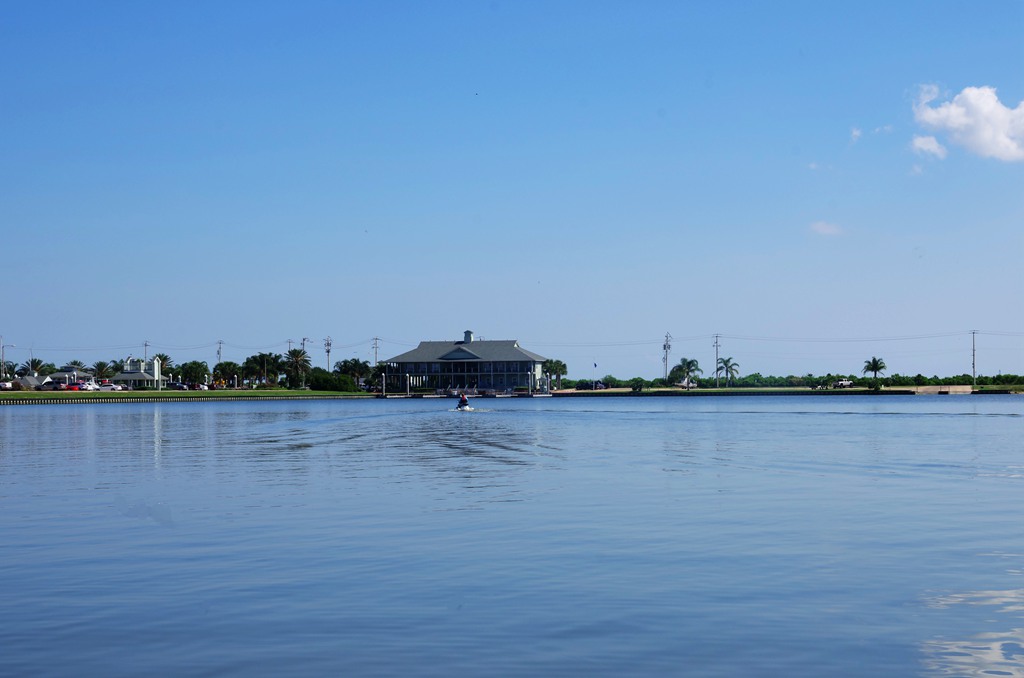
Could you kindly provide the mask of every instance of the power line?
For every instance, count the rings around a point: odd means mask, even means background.
[[[655,345],[661,343],[661,340],[622,341],[614,342],[548,342],[528,340],[523,341],[532,346],[563,347],[578,347],[583,348],[608,347]],[[700,338],[706,338],[706,335]],[[682,340],[688,339],[684,337]]]
[[[779,337],[728,335],[715,335],[734,340],[794,343],[858,343],[920,340],[966,336],[970,332],[950,332],[933,334],[880,337],[838,338],[819,338]]]

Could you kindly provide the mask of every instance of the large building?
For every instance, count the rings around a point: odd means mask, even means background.
[[[423,341],[415,349],[383,361],[387,392],[465,390],[480,392],[509,392],[517,388],[524,388],[530,391],[547,391],[547,384],[540,367],[546,358],[520,347],[517,340],[475,340],[472,331],[466,331],[462,341]]]
[[[167,378],[161,374],[161,365],[159,360],[155,358],[147,360],[129,358],[125,362],[123,371],[112,377],[111,381],[116,384],[129,387],[133,389],[146,388],[156,388],[161,389],[167,386]]]

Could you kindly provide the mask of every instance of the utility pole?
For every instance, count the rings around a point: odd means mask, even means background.
[[[972,388],[976,389],[977,386],[976,381],[976,338],[977,330],[971,330],[972,340]]]
[[[6,363],[4,349],[7,347],[17,347],[13,344],[8,345],[3,343],[3,338],[4,337],[0,336],[0,379],[6,378]]]
[[[223,340],[217,340],[218,347],[217,352],[217,362],[219,365],[222,361],[222,352]]]
[[[292,349],[293,340],[289,339],[287,340],[288,348],[289,353]]]
[[[330,353],[331,353],[332,340],[330,336],[329,336],[324,339],[324,345],[327,357],[327,369],[330,373],[331,369]]]
[[[720,381],[719,356],[719,350],[720,344],[719,339],[720,335],[715,333],[714,337],[715,339],[714,346],[716,353],[716,388],[720,388]]]
[[[378,337],[373,337],[373,342],[372,346],[374,353],[374,366],[376,366],[378,362],[378,353],[380,338]]]
[[[664,377],[667,383],[669,370],[669,355],[671,348],[670,342],[672,338],[670,334],[666,331],[665,340],[663,347],[664,355],[663,359],[664,365]]]
[[[147,361],[148,363],[148,347],[150,344],[149,340],[144,341],[144,357],[143,370],[145,370],[145,365]]]

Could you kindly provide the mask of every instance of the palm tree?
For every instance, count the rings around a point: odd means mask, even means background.
[[[214,379],[222,382],[226,384],[236,385],[235,378],[239,375],[244,374],[242,366],[232,361],[223,361],[214,365],[213,374]]]
[[[264,353],[260,353],[253,356],[247,357],[242,366],[246,378],[257,380],[262,380],[263,383],[271,383],[276,385],[278,382],[278,376],[282,368],[282,357],[280,354]]]
[[[44,361],[33,357],[26,361],[18,370],[21,374],[21,376],[32,375],[40,372],[44,366]]]
[[[159,359],[161,366],[161,371],[170,370],[174,368],[174,361],[166,354],[162,353],[158,353],[153,356],[154,359]]]
[[[696,359],[689,359],[684,357],[680,359],[679,363],[670,370],[669,377],[670,383],[684,383],[688,389],[690,386],[690,379],[697,374],[703,374],[698,362]]]
[[[102,361],[98,361],[93,364],[92,368],[94,375],[97,379],[109,379],[114,373],[109,363]]]
[[[733,361],[731,357],[718,358],[716,374],[720,374],[726,378],[727,386],[731,385],[733,379],[737,377],[739,373],[739,365]]]
[[[243,361],[241,374],[243,378],[248,380],[252,383],[261,382],[266,383],[266,374],[263,361],[258,360],[258,356],[250,356]]]
[[[550,384],[551,377],[555,377],[557,381],[557,389],[561,390],[561,378],[567,374],[567,365],[561,360],[550,359],[542,362],[542,371],[547,376]]]
[[[124,371],[126,361],[122,359],[116,359],[109,362],[110,369],[115,375],[120,373]]]
[[[876,381],[879,373],[884,372],[887,368],[884,360],[873,356],[870,360],[866,360],[862,371],[862,375],[872,371],[873,377]]]
[[[305,375],[311,368],[311,360],[304,349],[290,349],[284,357],[284,368],[289,377],[290,384],[294,385],[296,378],[300,378],[303,388]]]
[[[387,374],[387,364],[383,362],[379,362],[371,368],[371,373],[369,377],[370,390],[379,390],[382,385]]]
[[[334,367],[334,371],[344,375],[349,375],[358,386],[361,380],[370,377],[372,370],[370,364],[366,361],[355,358],[350,358],[335,363]]]
[[[182,381],[193,384],[206,383],[209,375],[209,369],[207,363],[200,361],[190,361],[179,366]]]
[[[86,365],[83,361],[79,360],[72,360],[65,365],[73,368],[77,371],[82,371],[88,369]]]

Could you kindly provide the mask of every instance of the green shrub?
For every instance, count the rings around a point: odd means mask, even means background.
[[[321,368],[314,368],[308,376],[306,382],[307,386],[314,390],[323,391],[350,392],[356,392],[358,389],[353,379],[348,375],[328,372]]]

